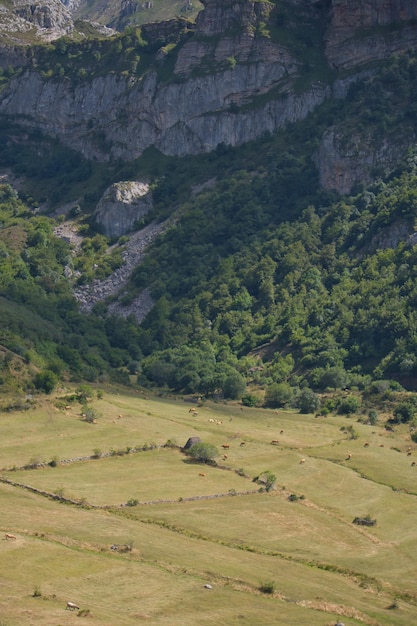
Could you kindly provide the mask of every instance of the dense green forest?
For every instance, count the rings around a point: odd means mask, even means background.
[[[278,406],[292,402],[301,408],[318,409],[317,392],[350,387],[368,393],[378,383],[381,389],[413,388],[417,370],[417,248],[412,237],[417,214],[417,158],[411,149],[395,172],[385,179],[375,172],[375,181],[368,189],[360,185],[346,198],[321,189],[313,158],[320,137],[329,124],[342,124],[347,138],[355,131],[376,142],[393,133],[416,135],[417,56],[411,53],[389,60],[373,77],[353,84],[345,101],[326,102],[305,120],[261,141],[234,149],[221,145],[210,155],[172,160],[151,150],[131,164],[112,163],[107,166],[84,162],[57,144],[27,131],[23,139],[4,122],[0,163],[26,178],[26,191],[19,196],[8,184],[0,187],[0,307],[2,323],[0,331],[1,384],[4,390],[52,389],[59,379],[95,381],[105,380],[152,385],[186,393],[209,394]],[[80,282],[90,281],[92,261],[100,257],[101,272],[108,275],[121,261],[120,256],[106,257],[107,239],[96,230],[89,214],[101,191],[113,180],[147,175],[153,182],[155,208],[149,219],[162,219],[175,214],[175,226],[156,242],[142,264],[134,271],[124,302],[131,300],[143,289],[149,288],[156,305],[143,323],[106,316],[106,307],[100,304],[90,316],[79,314],[67,270],[77,268]],[[68,245],[53,235],[54,220],[36,211],[37,199],[56,202],[80,197],[85,239],[78,258],[73,256]],[[194,194],[191,189],[209,179],[213,183]],[[43,146],[44,156],[33,159],[34,150]]]

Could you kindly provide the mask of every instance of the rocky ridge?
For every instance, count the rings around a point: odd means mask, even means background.
[[[271,35],[278,22],[278,6],[270,2],[243,0],[204,0],[204,9],[197,17],[195,28],[186,26],[184,19],[145,26],[142,32],[155,49],[154,60],[140,76],[110,73],[73,84],[64,78],[45,78],[37,69],[29,69],[11,79],[0,94],[0,114],[16,117],[24,124],[36,127],[82,153],[86,158],[104,161],[111,159],[134,160],[152,145],[166,155],[179,156],[209,152],[221,144],[238,146],[304,118],[323,101],[344,92],[343,84],[360,76],[363,68],[391,54],[417,46],[417,8],[413,0],[332,0],[328,3],[287,0],[288,15],[297,14],[311,25],[325,24],[322,61],[333,73],[333,78],[326,80],[306,80],[302,89],[296,86],[303,64],[297,53],[297,46],[283,45],[279,37]],[[332,177],[331,186],[344,193],[350,189],[360,175],[366,178],[380,154],[367,153],[365,143],[363,156],[355,164],[351,154],[341,152],[330,134],[324,136],[316,157],[323,185]],[[388,155],[396,153],[387,144],[384,157],[388,166]],[[335,158],[336,175],[328,164]]]

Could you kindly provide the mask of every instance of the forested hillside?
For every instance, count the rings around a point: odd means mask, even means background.
[[[1,187],[1,304],[2,388],[24,391],[35,387],[48,391],[62,378],[93,381],[109,379],[130,383],[129,372],[143,385],[152,384],[185,393],[216,394],[263,403],[264,393],[269,404],[299,403],[305,393],[350,387],[367,391],[374,380],[394,380],[412,389],[417,369],[416,344],[417,319],[415,314],[417,265],[414,232],[417,209],[417,159],[411,148],[392,176],[384,179],[374,172],[375,182],[367,188],[360,184],[346,197],[322,189],[315,163],[320,136],[330,124],[340,129],[348,142],[355,135],[377,142],[390,135],[415,136],[417,56],[411,53],[386,61],[377,74],[352,84],[347,99],[326,102],[306,119],[260,141],[234,149],[220,144],[214,153],[200,157],[168,158],[151,151],[130,164],[87,165],[39,134],[34,142],[29,134],[21,141],[17,132],[2,145],[1,160],[25,178],[24,203],[9,185]],[[135,271],[122,301],[127,305],[142,289],[150,289],[155,305],[143,324],[106,315],[106,303],[97,305],[92,316],[81,316],[71,292],[74,280],[80,283],[111,273],[121,262],[123,239],[107,254],[108,239],[98,232],[88,213],[89,200],[111,180],[126,175],[128,166],[130,178],[148,176],[153,182],[155,205],[147,220],[175,217],[174,225],[154,245],[143,262]],[[75,207],[84,241],[76,257],[67,244],[53,235],[54,220],[36,212],[34,196],[49,196],[60,202],[63,186],[67,195],[84,190],[84,215]],[[32,158],[43,145],[43,156]]]

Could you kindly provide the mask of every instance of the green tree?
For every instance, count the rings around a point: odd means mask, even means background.
[[[291,386],[287,383],[284,382],[280,383],[274,383],[270,385],[266,388],[265,397],[264,403],[266,407],[273,408],[283,407],[291,400],[292,396],[292,391]]]
[[[413,403],[409,402],[403,402],[397,406],[394,410],[393,414],[394,416],[392,420],[397,423],[407,423],[411,421],[417,411],[417,407]]]
[[[222,385],[222,389],[224,397],[230,399],[240,399],[245,392],[246,384],[244,377],[240,373],[236,371],[232,371],[225,377]]]
[[[200,442],[202,443],[197,443],[190,447],[186,452],[187,456],[189,456],[195,460],[202,463],[208,463],[213,461],[219,454],[217,447],[213,444]]]
[[[59,380],[57,375],[53,371],[49,370],[45,370],[36,374],[33,381],[36,389],[43,392],[50,395],[57,385]]]
[[[298,395],[296,399],[296,405],[302,414],[312,413],[316,412],[321,406],[321,401],[319,396],[312,390],[308,388],[304,388]]]
[[[360,406],[360,402],[359,398],[353,395],[349,395],[341,400],[338,407],[338,414],[349,415],[357,412]]]

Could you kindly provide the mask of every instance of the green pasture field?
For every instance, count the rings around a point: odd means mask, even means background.
[[[146,623],[160,625],[222,624],[331,626],[336,623],[399,626],[417,623],[417,508],[413,460],[417,451],[405,426],[388,433],[383,424],[368,426],[342,416],[318,418],[293,412],[252,409],[233,404],[203,402],[199,407],[178,397],[160,397],[134,391],[108,388],[101,398],[89,402],[101,414],[94,425],[81,420],[82,405],[62,402],[69,390],[61,390],[59,398],[39,398],[29,411],[0,413],[0,626],[58,626],[87,623],[92,626]],[[189,462],[180,449],[191,435],[218,447],[217,467]],[[267,493],[254,479],[266,470],[276,474],[276,487]],[[353,518],[367,516],[377,520],[375,527],[353,525]],[[56,465],[22,469],[35,459]],[[358,439],[349,439],[348,425],[353,425]],[[81,610],[66,610],[67,601],[75,602]],[[270,593],[261,592],[262,583],[270,583]]]

